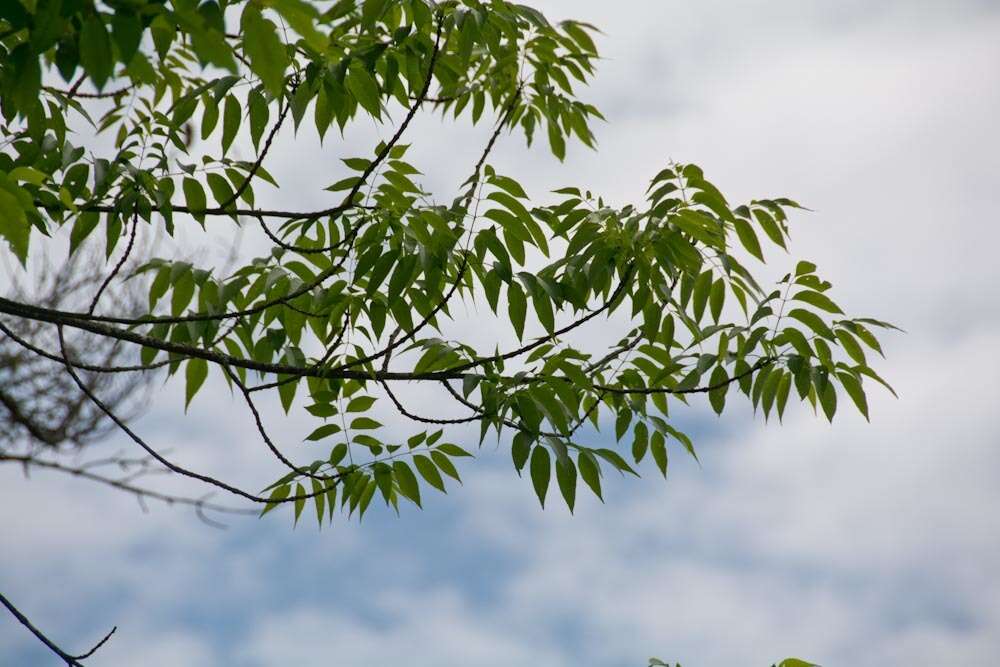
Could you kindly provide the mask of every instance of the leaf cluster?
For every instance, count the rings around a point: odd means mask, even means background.
[[[592,125],[602,114],[579,96],[598,60],[593,27],[573,20],[554,24],[532,8],[500,0],[344,0],[323,5],[303,1],[13,0],[0,9],[0,108],[5,122],[0,155],[0,234],[13,257],[27,263],[30,248],[66,229],[72,254],[89,238],[103,239],[106,258],[129,253],[128,235],[160,226],[169,234],[197,233],[229,219],[267,234],[272,249],[224,274],[180,256],[155,257],[128,277],[149,286],[146,314],[62,312],[0,297],[0,312],[116,339],[134,346],[143,368],[163,365],[184,379],[187,403],[196,399],[213,371],[245,393],[264,440],[289,471],[265,490],[262,513],[290,504],[296,522],[311,499],[320,523],[337,509],[362,516],[377,493],[393,509],[405,498],[419,506],[427,486],[444,492],[446,477],[460,481],[456,461],[474,449],[446,442],[445,430],[478,423],[480,444],[489,435],[508,436],[514,469],[527,474],[542,505],[553,483],[572,512],[579,479],[601,499],[607,470],[634,476],[645,459],[666,478],[670,448],[695,456],[694,443],[672,424],[672,410],[704,396],[717,414],[740,394],[765,416],[782,418],[793,396],[832,420],[844,395],[867,418],[869,384],[887,385],[868,362],[883,352],[875,332],[892,326],[877,319],[846,316],[814,264],[801,260],[775,285],[764,287],[756,276],[761,261],[789,250],[790,212],[802,207],[785,197],[732,204],[695,164],[669,164],[651,179],[645,201],[618,206],[580,187],[566,187],[535,200],[515,174],[501,174],[489,163],[492,150],[505,133],[519,132],[530,146],[541,131],[551,154],[563,160],[569,140],[595,147]],[[322,141],[331,130],[374,121],[393,127],[392,136],[362,155],[345,155],[329,180],[330,206],[314,211],[264,209],[257,205],[257,191],[286,184],[265,165],[273,145],[297,140],[279,130],[311,125]],[[453,198],[429,191],[424,172],[435,167],[410,158],[407,130],[414,115],[426,111],[492,128],[482,147],[456,147],[470,155],[470,174]],[[298,403],[317,421],[306,441],[323,450],[310,464],[292,465],[268,438],[250,397],[257,391],[275,392],[286,412]],[[492,312],[519,344],[490,352],[447,336],[459,298]],[[418,414],[393,391],[402,382],[419,384],[462,413]],[[407,441],[387,437],[373,416],[376,403],[389,405],[419,428]],[[619,342],[595,353],[572,333],[598,321],[621,323]],[[110,153],[74,128],[113,138]],[[253,147],[255,160],[236,159],[236,145]]]

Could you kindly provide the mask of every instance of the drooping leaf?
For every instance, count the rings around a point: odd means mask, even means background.
[[[546,494],[549,484],[551,473],[551,461],[548,451],[545,447],[538,445],[532,451],[530,459],[530,475],[533,486],[540,503],[544,507]]]

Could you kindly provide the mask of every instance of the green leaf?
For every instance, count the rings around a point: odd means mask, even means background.
[[[666,478],[668,466],[668,455],[665,444],[665,437],[658,431],[654,431],[650,440],[650,451],[654,461],[664,478]]]
[[[837,376],[845,390],[864,417],[868,422],[870,420],[866,395],[862,387],[861,383],[855,375],[842,371],[838,371]]]
[[[308,441],[318,441],[341,432],[341,427],[336,424],[326,424],[315,429],[310,435],[304,439]]]
[[[824,321],[817,314],[801,309],[792,309],[787,314],[787,316],[800,321],[822,337],[833,340],[835,337],[832,331]]]
[[[284,383],[278,386],[279,400],[286,414],[290,412],[299,383],[299,378]]]
[[[224,105],[223,122],[222,149],[224,155],[229,149],[239,130],[242,111],[239,103],[235,97],[231,95],[226,97]]]
[[[792,300],[799,300],[831,313],[842,314],[843,312],[836,304],[825,295],[820,292],[809,290],[799,292],[792,297]]]
[[[783,330],[781,335],[788,339],[788,342],[792,345],[796,352],[804,358],[808,358],[813,356],[812,350],[804,334],[794,327],[787,327]]]
[[[616,417],[615,429],[616,441],[620,442],[622,438],[627,431],[631,423],[632,417],[631,411],[627,410],[621,410]]]
[[[737,217],[733,222],[738,238],[744,247],[755,257],[763,262],[764,260],[759,242],[756,234],[750,224],[746,221]]]
[[[792,374],[785,372],[781,372],[780,382],[777,389],[777,401],[776,405],[780,421],[783,417],[783,415],[787,402],[789,396],[792,383]]]
[[[819,395],[820,403],[824,413],[830,422],[832,422],[837,408],[837,400],[836,393],[833,382],[827,381],[821,389],[817,388]]]
[[[185,410],[189,406],[191,401],[202,385],[207,377],[208,371],[208,365],[206,360],[199,358],[192,358],[187,363],[185,371],[186,388],[185,391]]]
[[[490,183],[499,187],[514,197],[523,198],[527,198],[527,195],[521,185],[513,179],[502,175],[494,174],[490,179]]]
[[[419,507],[421,507],[420,493],[417,479],[410,468],[404,462],[397,460],[392,464],[393,473],[400,492]]]
[[[195,285],[191,271],[187,269],[178,279],[174,285],[171,297],[171,315],[177,317],[183,312],[190,302],[194,293]]]
[[[83,212],[77,218],[71,231],[70,240],[70,254],[72,255],[97,226],[100,220],[99,214],[95,212]],[[4,193],[0,190],[0,216],[4,215],[2,202]],[[0,226],[4,222],[0,220]]]
[[[204,211],[207,207],[207,199],[203,188],[200,182],[193,178],[185,177],[182,183],[182,188],[185,198],[185,202],[188,208],[193,211]],[[204,216],[196,216],[196,218],[204,219]]]
[[[781,230],[777,223],[771,215],[764,210],[755,208],[752,213],[767,235],[774,243],[783,248],[786,248],[784,238]]]
[[[536,314],[540,322],[548,333],[552,333],[555,327],[554,320],[554,316],[551,302],[545,293],[538,293],[532,296],[532,300]]]
[[[382,426],[382,424],[375,420],[368,417],[362,417],[364,416],[353,419],[350,425],[350,429],[361,430],[367,430],[376,429]]]
[[[349,413],[354,412],[363,412],[369,410],[376,401],[375,397],[365,396],[359,396],[351,399],[345,411]]]
[[[323,484],[318,479],[311,479],[312,492],[315,494],[313,498],[317,516],[317,521],[320,528],[322,527],[325,507],[325,496]]]
[[[511,450],[512,460],[516,470],[520,474],[524,466],[527,461],[531,450],[532,440],[528,434],[522,431],[518,431],[514,436]]]
[[[725,299],[726,291],[726,285],[725,280],[719,278],[712,286],[711,292],[709,297],[711,314],[714,322],[718,325]]]
[[[420,474],[428,484],[442,492],[446,492],[443,480],[440,475],[437,468],[430,458],[417,453],[414,457],[414,464]]]
[[[303,0],[277,0],[274,4],[275,8],[294,30],[300,35],[313,50],[323,53],[328,43],[328,38],[316,29],[318,10],[311,4]]]
[[[0,236],[6,238],[12,250],[22,264],[26,264],[31,228],[21,204],[13,194],[0,187]]]
[[[799,261],[796,266],[795,273],[796,277],[813,273],[816,271],[817,267],[814,263],[806,261]]]
[[[703,316],[708,299],[712,284],[712,270],[706,270],[699,275],[694,283],[692,297],[692,311],[695,322],[700,322]]]
[[[613,450],[605,448],[595,449],[594,453],[610,463],[623,474],[627,472],[637,477],[640,476],[618,453]]]
[[[861,347],[855,339],[853,335],[841,328],[837,328],[834,332],[841,346],[851,359],[857,363],[863,365],[867,365],[866,357]]]
[[[527,307],[526,298],[523,291],[517,282],[511,282],[508,288],[507,296],[508,298],[508,310],[509,316],[519,340],[523,338],[524,327]]]
[[[554,156],[561,161],[565,158],[566,149],[565,140],[557,122],[550,120],[547,124],[547,130],[550,148]]]
[[[725,404],[725,400],[728,389],[730,385],[728,382],[729,378],[727,373],[721,365],[715,367],[710,378],[709,386],[717,387],[708,392],[710,404],[718,416],[722,414]]]
[[[80,62],[98,90],[102,89],[112,73],[114,63],[110,39],[100,14],[94,14],[84,22],[79,38]]]
[[[643,459],[648,448],[648,430],[644,422],[638,421],[635,425],[633,431],[633,437],[632,452],[634,460],[638,464]]]
[[[306,503],[306,491],[301,483],[297,483],[295,489],[296,500],[294,502],[294,524],[296,526]]]
[[[237,69],[233,55],[233,51],[220,31],[212,28],[196,29],[190,32],[191,44],[200,61],[204,64],[213,64],[235,73]],[[204,3],[201,7],[215,7],[218,12],[218,7],[213,3]]]
[[[290,495],[291,489],[290,485],[284,484],[277,487],[270,493],[269,501],[262,510],[259,516],[260,518],[281,504],[280,501],[282,501]]]
[[[224,203],[231,200],[234,193],[229,182],[221,175],[215,172],[211,172],[206,175],[206,179],[213,196],[219,206]]]
[[[547,449],[544,446],[538,445],[532,451],[530,462],[530,474],[533,486],[540,503],[543,508],[551,474],[551,467],[550,456]]]
[[[449,443],[442,443],[444,444],[438,445],[436,449],[452,457],[472,457],[473,455],[464,449],[456,445]]]
[[[581,451],[578,455],[577,463],[580,476],[596,496],[603,501],[600,479],[600,468],[593,455],[585,451]]]
[[[248,96],[249,118],[251,137],[255,147],[259,147],[259,144],[268,123],[270,111],[264,96],[256,89],[250,92]]]
[[[379,118],[381,113],[380,94],[379,88],[375,80],[369,72],[360,66],[350,66],[346,78],[346,86],[361,106],[373,116]]]
[[[38,56],[28,43],[23,43],[6,56],[4,64],[6,72],[3,83],[9,94],[9,98],[5,99],[5,108],[8,99],[11,103],[11,107],[17,110],[25,117],[34,118],[38,117],[35,112],[39,107],[39,93],[41,85],[42,71],[38,61]],[[8,1],[7,5],[14,4]]]
[[[572,514],[575,506],[577,476],[577,471],[571,459],[566,457],[558,459],[555,464],[557,481],[561,494],[565,501]]]
[[[248,4],[243,12],[242,18],[243,36],[242,45],[250,61],[252,70],[259,76],[265,88],[276,97],[281,95],[285,87],[284,73],[289,63],[287,51],[278,36],[275,25],[261,15],[259,8],[253,4]]]
[[[393,477],[392,468],[387,464],[380,462],[376,462],[373,467],[373,476],[377,486],[382,494],[385,501],[388,505],[392,501],[393,491]]]
[[[112,33],[119,52],[121,62],[126,63],[131,61],[139,46],[144,28],[138,17],[134,14],[117,11],[112,18]]]
[[[438,451],[432,451],[430,454],[431,458],[440,470],[457,481],[461,482],[461,479],[455,466],[447,456]]]

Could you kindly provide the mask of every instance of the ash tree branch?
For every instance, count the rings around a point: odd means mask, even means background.
[[[223,365],[223,369],[230,381],[238,387],[253,416],[257,430],[268,448],[277,460],[292,471],[318,481],[330,481],[338,476],[324,475],[318,475],[308,469],[297,466],[290,461],[277,447],[269,436],[264,426],[262,418],[255,404],[247,387],[240,379],[237,374],[232,371],[230,367]]]
[[[474,415],[469,417],[459,418],[433,418],[420,416],[408,411],[392,390],[387,382],[383,381],[380,383],[399,413],[408,418],[414,421],[422,423],[438,425],[451,425],[462,424],[480,421],[488,417],[481,415]]]
[[[137,214],[133,214],[133,221],[132,228],[127,246],[122,256],[116,264],[111,272],[103,281],[94,296],[87,311],[91,316],[93,314],[101,297],[114,278],[118,275],[124,265],[128,260],[131,254],[137,236],[139,220]]]
[[[61,364],[68,362],[75,368],[96,373],[114,373],[137,372],[155,370],[174,362],[170,360],[146,364],[122,366],[118,365],[108,366],[88,364],[72,360],[67,360],[34,345],[18,335],[0,321],[0,332],[24,348],[42,357]]]
[[[193,471],[171,462],[150,446],[131,429],[104,403],[90,390],[75,371],[68,361],[64,364],[66,371],[84,394],[133,441],[163,466],[176,473],[222,489],[232,494],[254,502],[263,504],[273,502],[270,498],[266,498],[239,488],[210,476]],[[290,496],[277,502],[293,502],[297,500],[307,499],[326,492],[331,487],[327,487],[315,492]],[[67,358],[62,326],[57,326],[58,335],[63,358]]]
[[[375,371],[371,372],[293,366],[288,364],[255,361],[201,348],[158,339],[91,321],[75,319],[72,315],[15,302],[0,297],[0,311],[20,317],[56,324],[60,329],[66,326],[177,354],[187,358],[198,358],[218,364],[278,375],[332,379],[388,381],[433,381],[462,379],[466,374],[462,371],[489,362],[497,357],[486,358],[441,371],[413,372]],[[605,386],[594,386],[610,393],[629,394],[650,394],[657,393],[676,394],[703,393],[740,379],[757,370],[767,363],[773,362],[774,358],[766,358],[759,361],[748,371],[717,385],[687,389],[657,388],[629,388]],[[541,381],[571,381],[566,377],[555,375],[524,376],[517,381],[523,383]],[[72,375],[74,366],[64,352],[61,361]],[[553,334],[558,335],[583,323],[579,320]],[[500,357],[505,358],[524,353],[524,348],[519,349]],[[594,317],[598,309],[581,320],[585,321]],[[532,349],[541,343],[536,342],[524,347]]]
[[[117,626],[113,627],[95,646],[83,654],[75,655],[69,654],[50,639],[38,628],[5,596],[0,592],[0,601],[17,620],[51,651],[70,667],[83,667],[82,660],[90,657],[110,639],[117,629]]]
[[[164,493],[156,490],[136,486],[128,482],[91,472],[94,462],[75,467],[29,455],[20,455],[0,453],[0,462],[20,464],[27,468],[34,467],[57,471],[72,476],[96,482],[137,496],[161,501],[169,505],[184,505],[225,514],[248,515],[256,515],[258,510],[215,504],[202,499]],[[98,463],[105,464],[111,463],[115,461],[103,461]]]

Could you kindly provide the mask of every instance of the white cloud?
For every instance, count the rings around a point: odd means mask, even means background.
[[[568,665],[555,648],[529,633],[515,634],[501,631],[510,624],[509,617],[497,617],[469,607],[460,593],[448,590],[434,590],[416,596],[409,592],[399,592],[379,601],[380,617],[377,622],[366,621],[349,612],[337,612],[336,602],[323,609],[305,607],[286,613],[280,612],[263,615],[241,654],[241,664],[265,666],[289,662],[303,666],[337,664],[351,665],[402,664],[420,666],[480,665],[484,667],[517,664]]]

